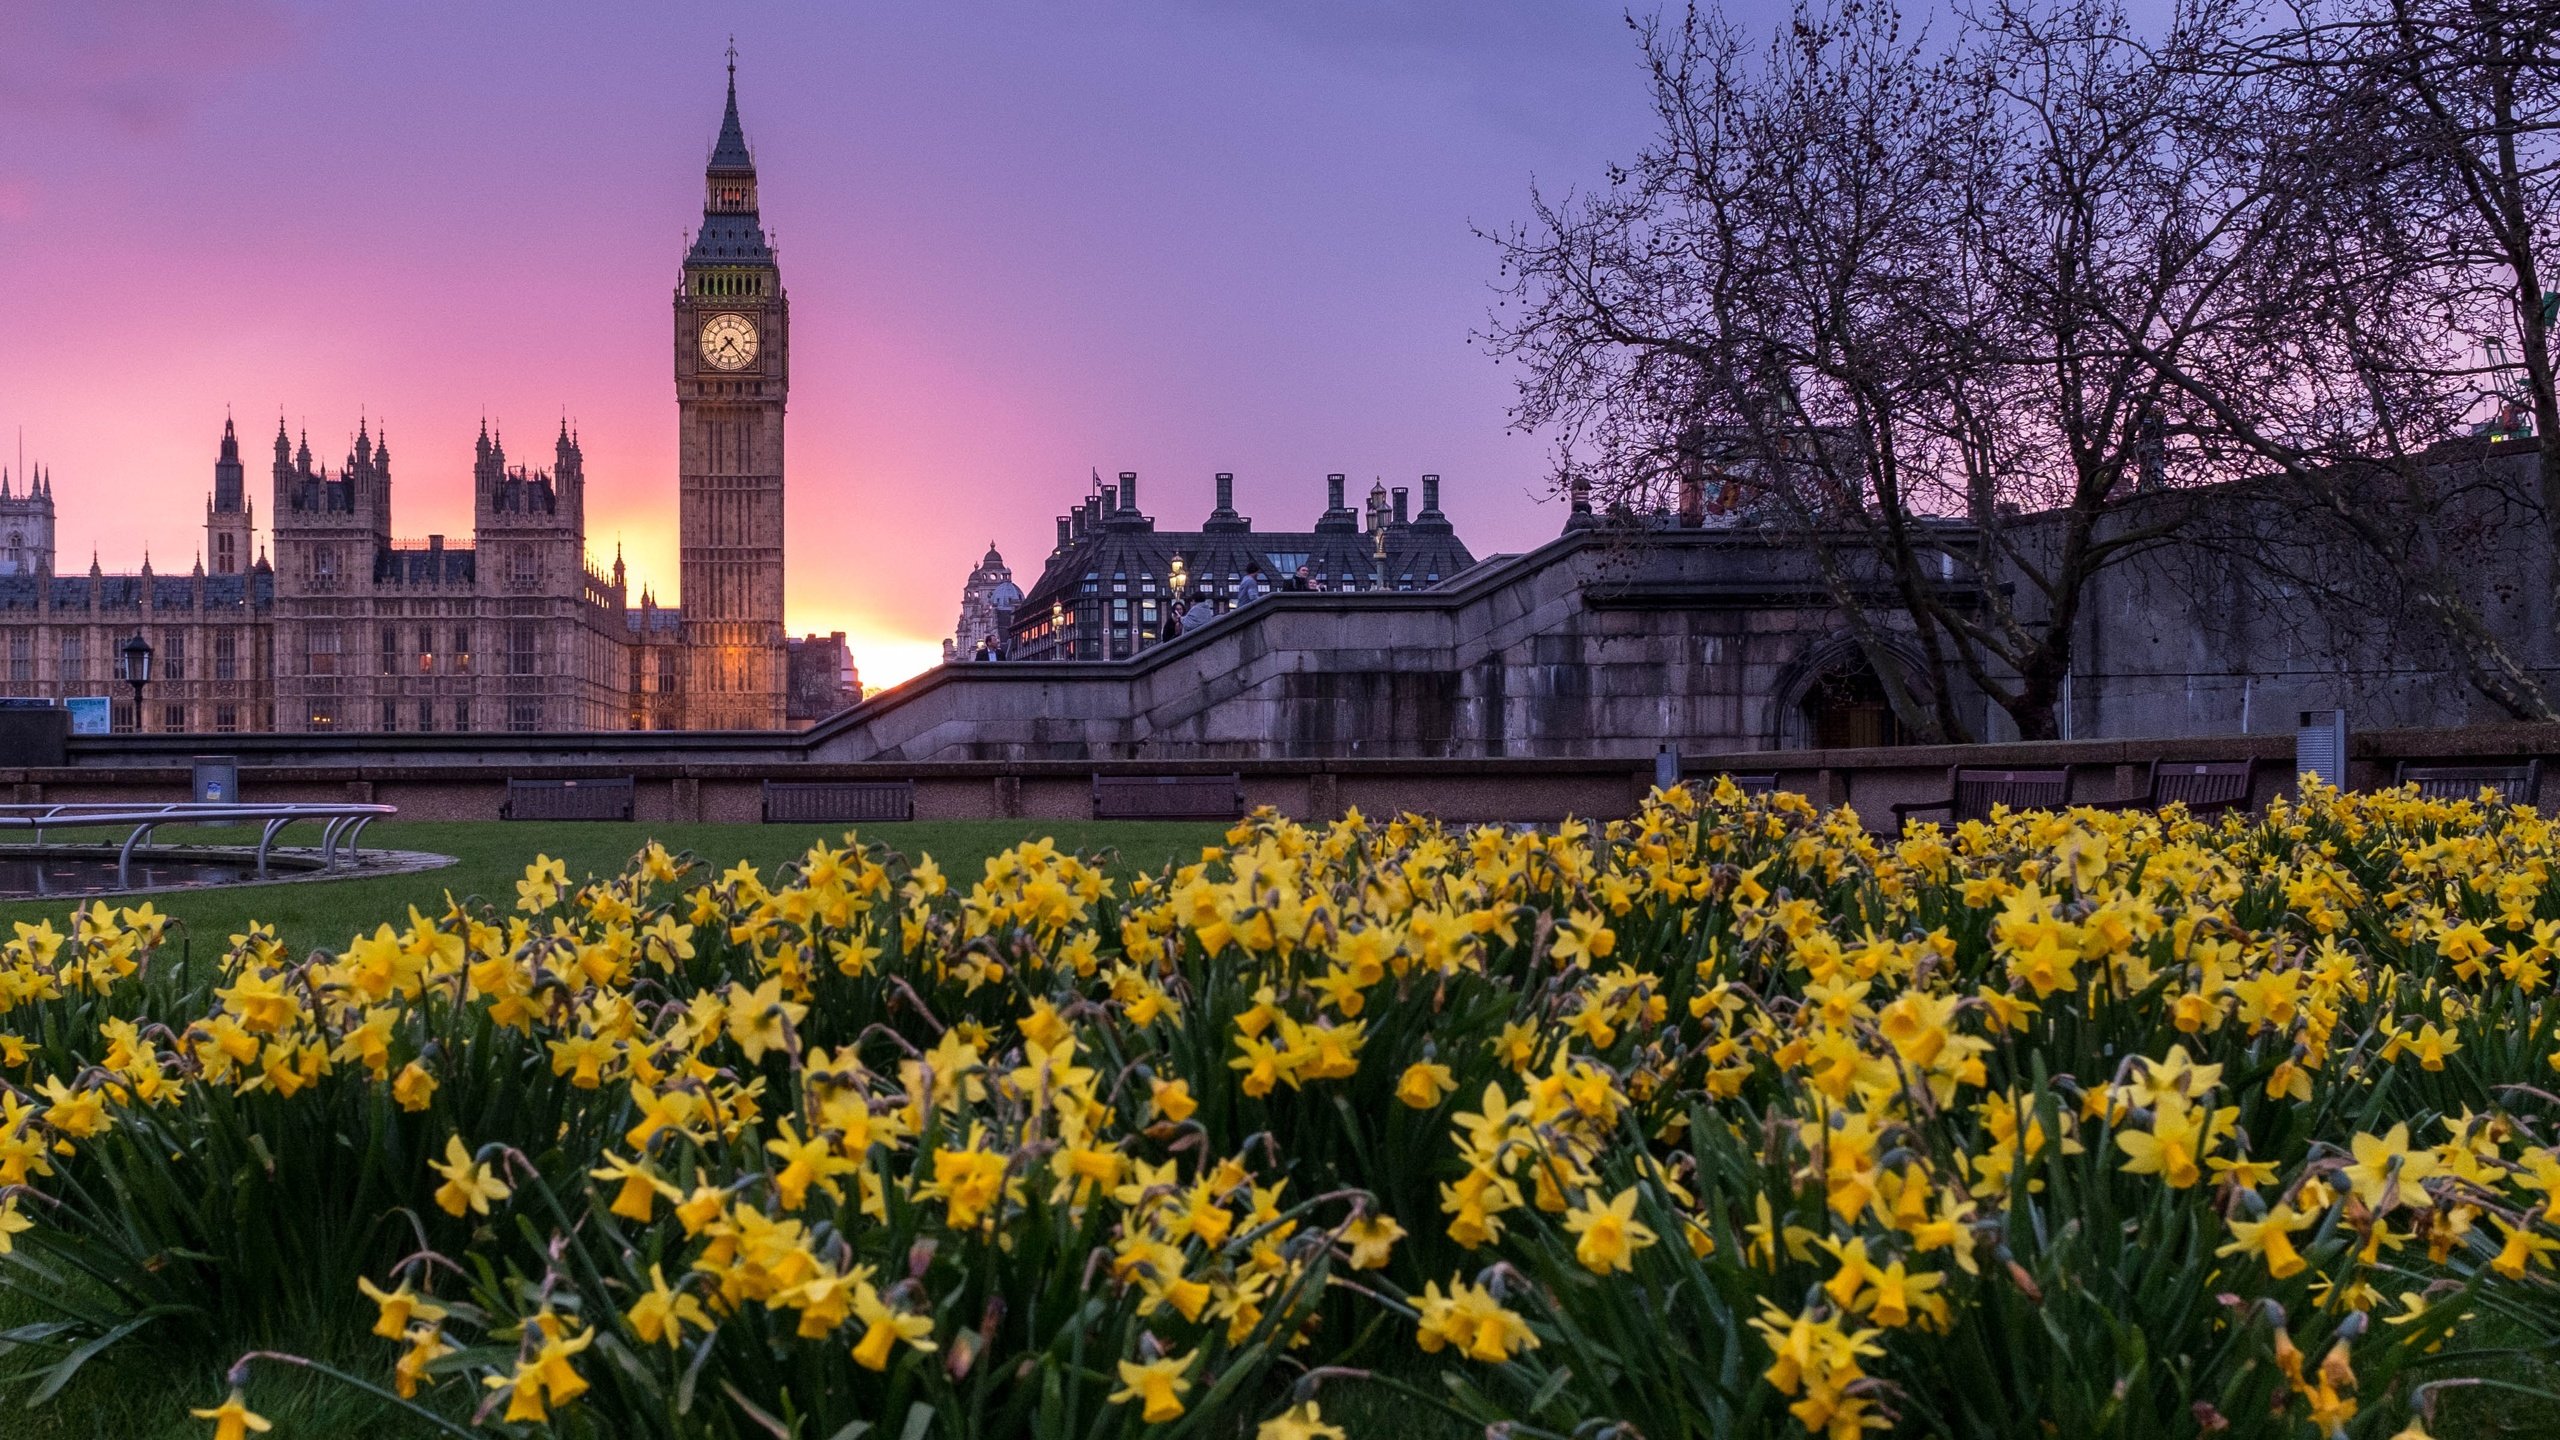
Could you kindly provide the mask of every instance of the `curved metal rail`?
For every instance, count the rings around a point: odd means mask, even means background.
[[[104,804],[0,805],[0,831],[31,830],[40,845],[47,829],[132,827],[119,852],[118,885],[129,889],[131,858],[158,826],[175,823],[264,823],[256,852],[256,877],[268,877],[270,852],[277,835],[296,820],[322,823],[321,850],[324,871],[338,869],[341,846],[350,864],[358,857],[357,843],[363,828],[377,818],[397,814],[397,806],[367,803],[291,803],[269,804],[182,802],[152,805]]]

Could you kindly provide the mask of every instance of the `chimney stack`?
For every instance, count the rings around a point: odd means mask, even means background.
[[[1101,520],[1106,522],[1119,508],[1117,487],[1113,485],[1102,485],[1096,502]]]
[[[1314,529],[1319,534],[1356,534],[1361,532],[1361,519],[1358,513],[1348,508],[1345,502],[1346,475],[1339,473],[1327,475],[1328,508],[1316,521]]]
[[[1134,472],[1119,472],[1119,485],[1120,509],[1129,512],[1135,512],[1139,509],[1136,497],[1138,474]]]
[[[1422,487],[1422,514],[1426,517],[1435,516],[1440,510],[1440,476],[1436,474],[1425,474],[1421,477]]]
[[[1057,536],[1057,547],[1064,550],[1071,542],[1071,518],[1066,515],[1056,516]]]
[[[1251,522],[1234,510],[1234,477],[1232,472],[1217,472],[1215,476],[1216,506],[1203,524],[1204,531],[1216,533],[1237,533],[1250,531]]]
[[[1398,526],[1404,526],[1409,523],[1408,512],[1408,491],[1406,487],[1395,487],[1392,491],[1393,507],[1393,523]]]

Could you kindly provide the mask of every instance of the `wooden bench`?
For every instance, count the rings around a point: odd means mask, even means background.
[[[762,784],[761,817],[765,823],[845,823],[913,820],[914,811],[914,781],[867,782],[819,781],[766,781]]]
[[[1933,810],[1949,811],[1949,824],[1988,818],[1994,806],[2005,805],[2014,810],[2062,808],[2070,803],[2071,771],[2067,768],[2037,769],[1993,769],[1958,766],[1951,767],[1948,783],[1950,795],[1943,800],[1895,803],[1891,808],[1898,823],[1917,813]]]
[[[1192,776],[1095,776],[1092,784],[1093,817],[1097,819],[1237,819],[1245,813],[1245,798],[1240,774]]]
[[[2135,797],[2084,803],[2090,808],[2106,810],[2158,810],[2171,803],[2182,804],[2198,818],[2214,816],[2231,809],[2248,807],[2255,762],[2246,759],[2221,762],[2152,762],[2144,793]]]
[[[500,818],[504,820],[529,821],[629,821],[635,818],[635,781],[627,777],[555,780],[529,780],[510,778]]]
[[[2497,792],[2502,801],[2509,804],[2535,805],[2538,798],[2540,771],[2539,759],[2511,765],[2422,765],[2402,762],[2395,767],[2394,786],[2414,784],[2423,798],[2451,800],[2472,800],[2484,786]]]

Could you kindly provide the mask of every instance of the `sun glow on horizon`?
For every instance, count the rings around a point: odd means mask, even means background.
[[[866,694],[875,693],[918,676],[942,662],[941,638],[921,637],[883,627],[860,616],[832,616],[817,620],[800,614],[787,621],[788,632],[794,636],[825,635],[841,630],[846,635]]]

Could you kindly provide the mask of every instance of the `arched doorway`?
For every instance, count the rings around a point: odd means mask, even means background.
[[[1859,663],[1822,674],[1808,687],[1799,703],[1804,729],[1813,746],[1825,749],[1870,748],[1906,744],[1905,731],[1872,667]]]

